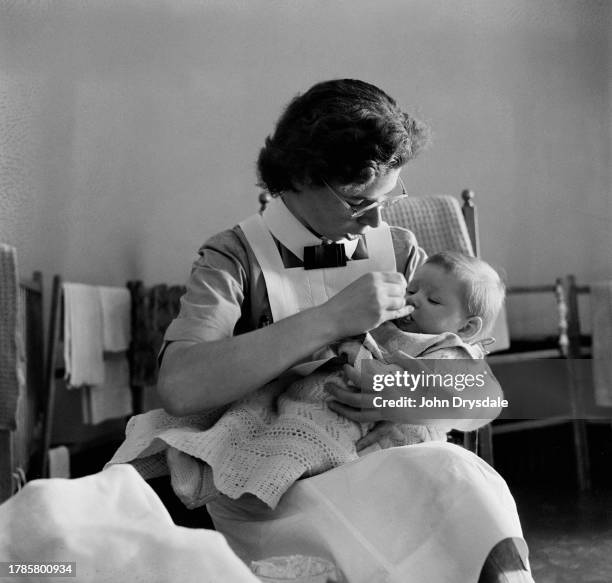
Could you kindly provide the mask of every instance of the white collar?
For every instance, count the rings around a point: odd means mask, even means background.
[[[267,205],[265,210],[262,215],[263,220],[267,227],[277,240],[301,260],[303,261],[303,250],[305,246],[320,245],[323,241],[306,228],[291,212],[287,207],[282,199],[278,198],[273,198]],[[344,244],[346,255],[350,260],[359,242],[358,238],[352,240],[344,239],[336,242]]]

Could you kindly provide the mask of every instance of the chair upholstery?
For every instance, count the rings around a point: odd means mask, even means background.
[[[458,200],[450,195],[433,195],[435,196],[411,197],[403,200],[385,210],[383,214],[385,221],[392,225],[400,226],[406,228],[414,233],[420,246],[424,248],[428,255],[445,250],[452,250],[474,255],[474,251]]]
[[[18,290],[16,256],[16,250],[12,247],[1,244],[0,249],[0,459],[0,504],[12,494],[13,451],[11,431],[16,428],[17,403],[20,390],[20,384],[17,370],[18,356]]]
[[[19,327],[20,317],[18,308],[19,302],[19,285],[17,271],[16,248],[6,245],[0,245],[0,407],[0,429],[14,430],[16,426],[17,405],[20,389],[19,361],[23,358],[23,353]]]
[[[13,247],[0,243],[0,504],[26,481],[26,474],[30,474],[30,461],[38,446],[41,419],[40,404],[42,389],[43,360],[42,317],[42,281],[40,273],[36,272],[31,281],[19,281],[17,265],[17,250]]]
[[[477,253],[469,233],[459,201],[455,197],[448,195],[431,195],[433,196],[411,197],[403,200],[385,210],[383,217],[390,224],[407,228],[415,234],[418,243],[429,255],[446,250],[451,250],[461,252],[473,256]],[[492,335],[496,340],[495,345],[489,349],[493,352],[507,349],[510,345],[506,313],[503,307],[501,312],[493,328]]]

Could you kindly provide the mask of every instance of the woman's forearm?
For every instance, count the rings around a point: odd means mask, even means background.
[[[277,377],[298,361],[308,356],[322,346],[336,339],[337,329],[324,310],[314,307],[267,327],[238,336],[209,342],[193,343],[179,341],[170,343],[164,354],[158,381],[158,391],[165,409],[173,415],[186,415],[235,401]]]
[[[158,383],[158,392],[167,411],[175,415],[185,415],[232,402],[276,378],[297,362],[332,341],[373,329],[386,320],[406,316],[413,308],[405,305],[405,278],[397,272],[373,272],[364,275],[320,306],[303,311],[269,326],[243,335],[215,341],[198,343],[174,342],[167,347],[162,362]]]

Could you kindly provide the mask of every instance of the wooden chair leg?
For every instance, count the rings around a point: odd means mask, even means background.
[[[567,364],[569,398],[569,402],[572,419],[572,430],[578,487],[580,491],[586,491],[590,490],[590,464],[588,446],[588,442],[582,395],[582,391],[585,384],[580,374],[579,361],[570,354],[570,358],[566,360]]]
[[[48,453],[51,446],[54,406],[55,406],[56,386],[55,380],[56,368],[56,360],[60,335],[62,291],[62,282],[60,277],[56,275],[53,282],[51,305],[50,323],[48,333],[49,340],[47,350],[45,369],[45,410],[43,422],[43,433],[40,466],[40,476],[46,479],[48,470]]]
[[[491,423],[475,431],[463,433],[463,447],[478,455],[491,466],[493,466],[493,455],[492,428]]]
[[[13,468],[13,448],[11,432],[10,430],[0,430],[0,503],[1,503],[8,499],[13,494],[13,480],[12,476]]]
[[[481,458],[494,468],[493,441],[493,433],[491,424],[487,424],[487,425],[478,430],[479,438],[479,449],[478,453]]]
[[[572,427],[578,486],[581,491],[590,490],[591,485],[589,451],[585,417],[584,411],[583,392],[588,385],[585,381],[580,364],[582,356],[581,339],[581,330],[578,293],[589,293],[589,286],[577,286],[575,275],[567,275],[565,286],[567,290],[567,336],[569,341],[566,360],[568,376],[569,401],[572,418]]]
[[[586,423],[584,419],[575,419],[572,423],[575,456],[576,460],[576,466],[578,485],[580,491],[587,491],[591,489],[590,463],[589,456]]]
[[[474,453],[477,453],[478,447],[478,431],[472,431],[470,432],[465,432],[463,435],[463,447],[468,450]]]

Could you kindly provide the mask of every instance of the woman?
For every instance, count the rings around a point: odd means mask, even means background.
[[[290,103],[259,155],[258,170],[261,183],[272,197],[265,212],[213,237],[200,249],[179,314],[167,330],[161,363],[159,390],[166,411],[179,417],[233,402],[278,377],[322,347],[338,339],[368,331],[387,320],[406,316],[410,311],[405,302],[406,280],[425,259],[411,232],[381,223],[380,211],[404,192],[399,171],[426,146],[427,127],[401,111],[392,99],[375,86],[357,80],[335,80],[319,83]],[[215,525],[245,562],[274,555],[313,554],[334,560],[348,581],[477,581],[498,581],[503,571],[515,570],[516,581],[531,581],[518,550],[525,556],[524,542],[494,546],[502,540],[522,537],[514,503],[500,477],[478,458],[451,444],[427,444],[378,452],[315,477],[297,482],[273,511],[249,499],[231,500],[223,497],[208,506]],[[355,421],[381,420],[386,413],[375,410],[369,397],[338,389],[334,409]],[[499,395],[499,386],[492,380],[485,389],[490,396]],[[406,422],[420,422],[412,410]]]

